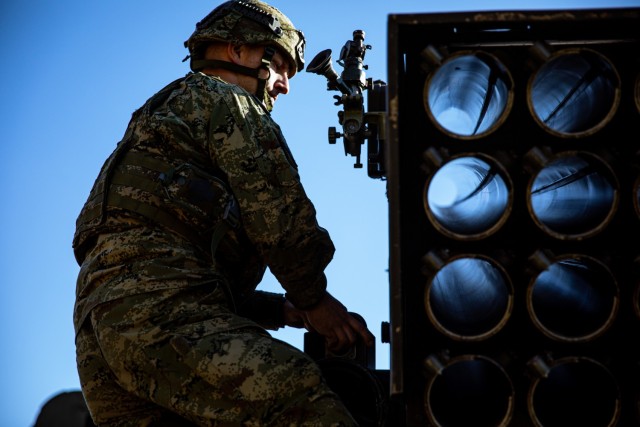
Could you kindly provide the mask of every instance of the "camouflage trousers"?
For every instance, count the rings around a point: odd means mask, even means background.
[[[99,426],[351,426],[357,424],[336,394],[329,389],[314,361],[299,349],[274,338],[256,324],[231,312],[220,301],[225,297],[217,290],[200,286],[186,291],[163,291],[130,297],[103,304],[95,308],[79,331],[76,340],[77,364],[82,390],[94,422]]]

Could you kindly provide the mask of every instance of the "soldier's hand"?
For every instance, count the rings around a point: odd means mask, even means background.
[[[362,339],[367,346],[373,345],[375,339],[373,335],[361,321],[351,315],[343,304],[327,292],[318,304],[307,310],[302,310],[306,316],[305,323],[305,327],[309,330],[317,332],[325,338],[328,348],[332,351],[343,351],[355,344],[358,339]]]
[[[284,313],[284,321],[286,326],[298,328],[306,328],[306,316],[305,312],[301,310],[296,308],[290,301],[286,300],[283,307]]]

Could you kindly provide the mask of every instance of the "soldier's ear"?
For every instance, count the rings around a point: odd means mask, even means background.
[[[244,52],[244,47],[245,46],[231,43],[228,43],[227,48],[227,53],[229,57],[230,60],[234,63],[241,63],[242,59],[241,59]]]

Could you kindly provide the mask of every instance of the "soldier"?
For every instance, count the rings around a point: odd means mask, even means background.
[[[315,209],[300,183],[297,167],[278,125],[269,116],[277,96],[289,92],[289,79],[303,69],[305,38],[279,10],[258,0],[225,1],[200,22],[186,42],[192,72],[164,87],[133,114],[123,138],[104,164],[77,221],[73,247],[79,266],[74,313],[78,370],[83,394],[97,426],[223,425],[274,426],[306,425],[310,426],[355,425],[353,417],[326,384],[316,363],[305,353],[267,333],[284,326],[303,327],[322,335],[334,352],[351,346],[359,339],[373,345],[373,334],[328,292],[324,271],[335,249],[328,233],[317,224]],[[284,295],[255,290],[268,267],[286,291]]]

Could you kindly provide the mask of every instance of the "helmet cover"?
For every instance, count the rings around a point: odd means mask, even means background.
[[[302,31],[296,29],[291,21],[281,12],[276,8],[258,0],[232,0],[219,5],[202,20],[196,24],[196,29],[185,43],[192,58],[203,54],[199,49],[211,42],[218,41],[230,42],[236,44],[250,44],[271,45],[279,49],[285,56],[291,64],[290,78],[304,68],[304,59],[305,39]]]

